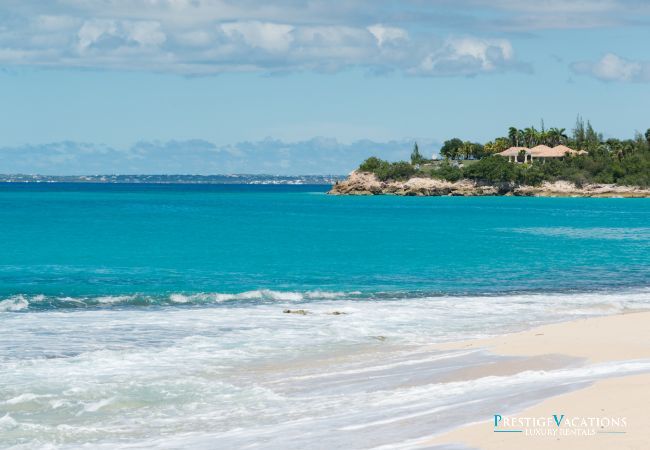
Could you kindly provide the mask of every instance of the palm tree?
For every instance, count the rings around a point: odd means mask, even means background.
[[[462,146],[461,151],[463,158],[467,160],[473,153],[473,145],[470,141],[465,141]]]
[[[540,130],[538,133],[538,137],[537,141],[538,145],[541,144],[548,145],[548,144],[550,140],[550,135],[549,131],[545,130]]]
[[[532,147],[535,146],[538,139],[539,138],[537,130],[533,127],[529,127],[525,129],[524,130],[524,139],[528,147]]]
[[[565,143],[568,137],[565,133],[566,132],[565,128],[550,128],[548,131],[548,145],[555,146],[560,144]]]
[[[514,127],[510,127],[508,133],[508,138],[509,136],[511,146],[519,146],[519,139],[518,141],[519,135],[519,131],[518,129]]]

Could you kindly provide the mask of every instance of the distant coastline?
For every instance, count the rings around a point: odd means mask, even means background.
[[[245,174],[210,175],[52,175],[0,174],[0,183],[94,183],[117,184],[261,184],[270,185],[274,184],[281,185],[332,185],[346,177],[339,175],[301,175],[293,176]]]
[[[650,189],[633,186],[623,186],[612,184],[586,184],[579,186],[566,181],[544,182],[538,185],[524,185],[511,182],[491,182],[463,179],[452,181],[419,177],[415,176],[406,180],[394,180],[382,181],[373,173],[358,171],[353,171],[346,180],[336,183],[327,194],[334,195],[387,195],[410,196],[519,196],[548,197],[594,197],[605,198],[609,197],[640,198],[650,198]]]
[[[445,141],[438,155],[429,160],[422,155],[416,141],[409,161],[392,162],[373,157],[366,159],[345,181],[336,183],[329,193],[337,195],[376,195],[385,194],[415,196],[492,196],[496,195],[574,197],[650,197],[650,128],[643,135],[637,132],[633,139],[606,139],[579,116],[570,138],[562,127],[545,129],[543,120],[541,130],[530,127],[525,129],[509,128],[507,134],[484,144],[453,138]]]

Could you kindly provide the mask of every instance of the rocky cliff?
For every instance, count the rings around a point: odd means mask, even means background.
[[[578,188],[572,183],[564,181],[551,182],[545,182],[538,186],[519,185],[512,183],[488,184],[465,179],[454,182],[429,178],[416,177],[405,181],[381,181],[372,173],[353,171],[345,181],[337,182],[328,193],[334,195],[393,195],[416,196],[488,196],[501,195],[524,196],[575,197],[650,197],[650,189],[646,189],[637,187],[606,184],[589,184]]]

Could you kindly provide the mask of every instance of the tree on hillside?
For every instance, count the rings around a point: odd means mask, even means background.
[[[585,133],[585,143],[588,150],[593,150],[599,145],[601,140],[601,136],[595,131],[589,121],[587,121],[587,125]]]
[[[525,136],[524,131],[520,129],[517,134],[517,141],[519,146],[523,146],[525,143]]]
[[[650,145],[650,127],[645,133],[645,137],[649,147]]]
[[[576,119],[576,123],[573,132],[573,139],[578,150],[579,149],[583,149],[585,142],[585,129],[584,122],[581,116],[579,114]]]
[[[440,155],[447,159],[458,159],[461,155],[461,150],[464,144],[462,140],[458,138],[454,138],[449,140],[445,141],[440,151]]]
[[[465,141],[462,146],[460,150],[460,155],[465,159],[469,159],[473,154],[473,145],[470,141]]]
[[[482,153],[481,157],[489,156],[493,154],[502,152],[512,146],[510,138],[500,137],[492,141],[488,142],[483,146]]]
[[[465,141],[460,149],[460,154],[464,159],[468,159],[472,158],[479,159],[483,156],[484,151],[484,147],[479,143],[474,143],[469,141]]]
[[[524,140],[527,147],[533,147],[537,145],[539,140],[539,134],[537,130],[533,127],[529,127],[525,129],[524,130]]]
[[[417,142],[415,142],[413,150],[411,154],[411,164],[413,165],[417,165],[421,164],[424,158],[422,156],[419,151],[419,148]]]
[[[566,143],[568,139],[568,137],[565,132],[565,128],[550,128],[546,133],[546,144],[551,146],[555,146]]]
[[[519,130],[515,127],[510,127],[508,132],[508,136],[510,143],[511,146],[519,146],[519,136],[520,138]]]
[[[587,121],[587,125],[585,129],[585,141],[587,142],[594,141],[596,138],[596,133],[591,124],[590,121]]]

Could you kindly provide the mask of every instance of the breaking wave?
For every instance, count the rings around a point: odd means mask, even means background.
[[[437,292],[379,292],[307,290],[303,291],[283,291],[267,289],[252,290],[238,293],[185,293],[181,292],[154,294],[137,294],[70,296],[58,296],[18,294],[0,298],[0,313],[13,313],[67,309],[96,309],[152,307],[205,307],[221,305],[228,306],[248,306],[278,303],[303,303],[339,301],[403,302],[434,302],[438,305],[458,310],[470,309],[483,310],[487,313],[496,308],[504,307],[516,309],[526,305],[534,305],[538,308],[552,308],[556,311],[570,311],[575,314],[611,313],[629,310],[646,309],[650,301],[650,287],[631,290],[624,290],[580,292],[509,292],[496,295],[491,293],[451,295]]]
[[[124,307],[186,305],[206,305],[224,303],[236,303],[299,302],[307,300],[331,300],[357,297],[361,293],[357,292],[348,293],[316,290],[302,292],[280,291],[265,289],[235,293],[176,293],[157,295],[138,294],[126,295],[82,296],[75,297],[67,296],[26,295],[22,294],[16,295],[0,300],[0,312],[17,312],[29,310],[33,311],[59,309]]]
[[[25,297],[21,295],[16,295],[18,296],[13,296],[4,300],[0,301],[0,312],[11,312],[24,310],[29,307],[29,302]]]

